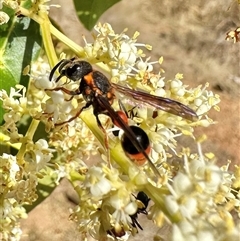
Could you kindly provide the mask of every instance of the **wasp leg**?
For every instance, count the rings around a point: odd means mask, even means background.
[[[50,89],[45,89],[45,91],[59,91],[60,90],[64,92],[69,95],[80,95],[81,93],[82,92],[78,89],[73,91],[67,89],[63,87],[56,87],[58,88]]]
[[[142,230],[143,230],[142,226],[140,224],[137,219],[137,217],[131,218],[132,220],[132,225],[135,229],[136,227],[137,233],[138,231],[137,227],[141,229]]]
[[[56,123],[55,126],[58,126],[63,125],[72,121],[78,117],[84,109],[85,109],[92,105],[91,101],[90,103],[89,101],[87,104],[80,109],[79,110],[75,115],[66,121],[60,123]]]
[[[94,113],[94,115],[95,115],[98,126],[102,131],[104,135],[104,142],[107,153],[107,160],[109,168],[111,168],[110,153],[109,144],[109,140],[108,135],[105,129],[102,125],[99,119],[98,114],[99,113]]]
[[[64,99],[68,102],[71,101],[74,97],[75,96],[72,96],[68,99]]]

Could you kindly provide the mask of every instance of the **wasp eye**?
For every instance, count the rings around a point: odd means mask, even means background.
[[[80,79],[84,76],[82,73],[81,66],[79,64],[75,64],[72,66],[68,67],[62,72],[65,76],[74,81],[76,81]]]
[[[86,75],[93,71],[92,68],[92,67],[88,62],[84,61],[80,61],[73,63],[69,66],[67,66],[63,71],[62,69],[62,74],[69,78],[70,79],[74,81],[80,80],[81,79]]]

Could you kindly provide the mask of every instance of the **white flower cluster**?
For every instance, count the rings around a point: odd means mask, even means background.
[[[154,221],[160,228],[163,224],[171,222],[172,230],[168,235],[164,234],[164,236],[158,235],[159,240],[191,240],[195,241],[206,240],[216,241],[229,240],[237,241],[239,236],[239,228],[233,214],[239,213],[240,209],[240,194],[238,189],[240,172],[237,166],[235,174],[230,174],[226,167],[220,168],[214,164],[214,160],[203,156],[199,145],[199,154],[192,154],[187,150],[183,150],[183,156],[184,162],[178,166],[180,170],[175,174],[174,178],[160,188],[156,189],[153,201],[156,203],[150,208],[148,217]],[[98,240],[107,237],[123,240],[135,232],[132,217],[137,212],[138,208],[137,200],[131,195],[135,190],[137,183],[137,172],[133,175],[129,175],[130,179],[123,175],[119,175],[119,172],[115,169],[110,169],[103,165],[90,167],[83,182],[76,189],[80,198],[80,202],[76,209],[72,211],[71,218],[79,223],[79,229],[83,232],[89,232],[91,236]],[[145,189],[149,185],[145,183]]]
[[[193,155],[186,152],[184,154],[184,165],[182,171],[179,172],[168,185],[169,190],[171,194],[165,196],[165,204],[168,211],[173,215],[178,213],[181,217],[179,222],[173,223],[172,232],[169,236],[169,240],[177,241],[186,240],[198,241],[203,240],[215,241],[228,240],[237,241],[239,237],[239,227],[233,223],[235,222],[231,212],[235,212],[240,207],[240,199],[239,194],[235,196],[232,192],[237,192],[232,189],[236,176],[226,173],[217,166],[210,160],[202,155],[200,150],[199,155]]]
[[[27,215],[24,208],[18,205],[18,204],[14,198],[11,198],[7,199],[3,199],[1,202],[0,208],[1,216],[1,225],[0,240],[11,240],[15,241],[20,240],[22,233],[22,231],[20,227],[20,219],[27,218]]]
[[[38,175],[43,172],[43,171],[52,157],[51,151],[49,151],[47,143],[45,140],[40,140],[34,144],[33,143],[28,147],[26,152],[24,158],[17,162],[16,157],[5,153],[0,157],[0,192],[2,201],[0,205],[1,215],[1,224],[2,240],[20,240],[21,231],[20,228],[20,219],[27,217],[26,211],[22,206],[27,204],[29,205],[33,203],[38,197],[37,195]]]
[[[43,12],[48,13],[50,7],[60,7],[60,5],[56,4],[48,4],[50,5],[46,4],[52,0],[31,0],[32,4],[30,9],[29,10],[32,14],[34,13],[39,14],[39,12]],[[17,12],[18,14],[19,6],[21,6],[21,1],[17,0],[0,0],[0,9],[4,8],[3,7],[3,4]],[[9,15],[5,12],[4,11],[0,11],[0,25],[7,24],[10,18]]]
[[[142,75],[146,72],[151,72],[153,68],[152,67],[152,63],[148,62],[149,58],[144,62],[141,57],[145,56],[142,50],[136,47],[144,47],[151,50],[151,46],[144,44],[140,44],[136,42],[139,34],[137,31],[132,38],[125,34],[127,29],[120,34],[116,34],[109,23],[101,24],[99,23],[95,28],[97,35],[93,43],[87,43],[86,39],[84,38],[86,44],[84,48],[86,55],[86,59],[94,63],[98,59],[103,62],[109,65],[111,70],[111,74],[112,78],[116,77],[118,81],[125,81],[129,76],[133,76],[132,71],[135,71],[137,74]]]
[[[110,169],[105,165],[100,165],[98,166],[94,166],[89,169],[85,177],[85,181],[80,184],[76,189],[81,199],[78,207],[72,211],[70,218],[79,222],[79,227],[81,231],[85,232],[89,231],[90,233],[95,239],[100,240],[108,235],[114,237],[118,233],[133,232],[134,228],[131,216],[137,212],[138,206],[137,201],[132,194],[135,187],[133,181],[129,180],[128,182],[122,180],[128,177],[121,178],[117,169]]]
[[[16,90],[13,88],[10,89],[10,92],[9,97],[5,90],[1,90],[0,93],[0,98],[3,102],[2,106],[5,110],[5,114],[3,116],[5,123],[2,128],[5,133],[10,137],[10,139],[13,143],[15,142],[19,142],[19,140],[24,136],[18,133],[18,129],[16,125],[17,121],[18,123],[22,117],[26,112],[26,90],[23,86],[17,85]]]
[[[52,0],[31,0],[33,5],[32,4],[32,9],[36,8],[35,9],[35,12],[38,14],[39,11],[43,12],[48,13],[50,9],[50,7],[60,7],[60,5],[56,4],[46,4]]]
[[[0,0],[0,8],[1,10],[3,8],[3,4],[7,4],[6,5],[14,10],[18,10],[17,9],[19,5],[18,1],[16,0]],[[0,11],[0,25],[2,25],[8,22],[10,18],[8,14],[3,11]]]
[[[17,86],[17,91],[13,88],[11,88],[9,96],[5,90],[0,90],[0,99],[2,100],[5,111],[4,118],[5,123],[1,127],[2,132],[1,135],[6,137],[2,143],[6,142],[12,145],[20,144],[20,150],[16,156],[4,153],[0,157],[0,189],[2,201],[0,205],[0,209],[3,210],[3,223],[4,229],[2,229],[3,240],[18,240],[20,239],[19,219],[27,216],[26,215],[25,210],[22,206],[26,204],[32,204],[37,198],[37,194],[38,175],[42,175],[45,171],[53,155],[52,154],[53,150],[49,148],[46,140],[40,139],[35,143],[29,138],[32,134],[31,132],[24,136],[18,132],[18,125],[23,118],[24,115],[29,115],[29,110],[27,106],[26,89],[22,86]],[[15,238],[13,239],[13,233]]]

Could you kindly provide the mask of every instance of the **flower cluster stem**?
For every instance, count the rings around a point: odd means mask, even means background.
[[[31,122],[30,126],[29,127],[25,136],[22,141],[22,144],[16,156],[17,160],[20,166],[21,165],[23,164],[23,157],[25,153],[26,149],[26,145],[30,139],[31,140],[32,140],[38,126],[40,122],[39,120],[33,119]]]

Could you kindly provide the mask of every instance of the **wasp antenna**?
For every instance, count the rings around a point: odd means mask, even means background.
[[[57,63],[51,71],[49,77],[49,81],[52,81],[54,73],[55,73],[58,68],[63,62],[64,60],[65,62],[64,58],[63,60],[61,60],[58,64]]]
[[[64,76],[66,75],[64,74],[60,74],[55,81],[56,83]]]
[[[62,73],[62,69],[69,63],[72,63],[74,61],[72,59],[68,60],[69,59],[64,59],[61,61],[60,62],[58,70],[60,74]]]

